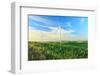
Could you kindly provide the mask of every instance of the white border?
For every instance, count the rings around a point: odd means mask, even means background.
[[[12,3],[12,59],[11,64],[12,62],[11,66],[12,65],[11,71],[14,73],[31,72],[36,72],[47,71],[63,69],[73,68],[77,67],[79,68],[86,67],[88,68],[94,65],[91,63],[95,62],[92,60],[95,60],[95,56],[94,58],[95,52],[92,50],[95,50],[94,44],[95,44],[94,38],[95,36],[95,21],[94,17],[95,19],[95,14],[96,10],[94,8],[80,7],[73,7],[65,5],[56,5],[56,4],[51,6],[50,4],[36,4],[20,3]],[[23,14],[22,12],[22,8],[27,8],[25,7],[33,8],[31,9],[37,8],[43,10],[41,9],[48,10],[47,12],[51,10],[65,11],[68,10],[75,10],[71,13],[74,13],[74,11],[79,11],[81,12],[80,16],[84,16],[84,15],[89,17],[90,18],[89,20],[91,19],[91,21],[89,21],[89,45],[91,45],[90,48],[91,46],[90,50],[93,52],[89,52],[90,56],[89,55],[89,59],[77,60],[78,59],[72,60],[60,60],[54,61],[56,60],[48,61],[39,61],[38,63],[38,61],[33,63],[29,63],[24,59],[26,59],[23,53],[24,52],[19,50],[24,50],[22,49],[26,47],[22,45],[24,44],[22,43],[26,43],[26,40],[25,39],[21,39],[20,40],[21,36],[25,38],[27,36],[25,36],[27,32],[27,28],[22,26],[20,25],[24,24],[22,23],[27,24],[23,22],[23,16],[21,18],[21,15],[24,15],[24,16],[30,13],[31,13],[32,15],[33,11],[25,9]],[[42,14],[43,16],[43,12],[39,11],[39,13],[35,12],[38,14]],[[92,15],[91,13],[87,13],[85,14],[86,11],[92,12]],[[62,66],[60,65],[65,65],[68,67]],[[62,13],[58,13],[59,16]],[[93,23],[91,24],[90,22],[92,21]],[[55,15],[57,14],[55,11]],[[46,14],[45,12],[44,15]],[[26,28],[26,33],[25,31]],[[83,10],[83,14],[82,12]],[[27,22],[26,20],[25,22]],[[21,28],[23,27],[23,29]],[[67,65],[66,63],[67,61]],[[28,12],[25,12],[26,11]],[[21,56],[23,57],[20,57]],[[31,71],[32,70],[34,71]]]

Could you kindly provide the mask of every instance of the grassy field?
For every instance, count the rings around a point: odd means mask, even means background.
[[[28,44],[28,59],[29,61],[34,60],[48,60],[63,59],[77,59],[84,58],[88,58],[88,42],[86,41],[69,41],[55,42],[35,42],[29,41]]]

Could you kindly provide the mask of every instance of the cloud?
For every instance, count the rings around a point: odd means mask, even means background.
[[[49,32],[37,30],[29,30],[29,41],[53,41],[66,40],[72,40],[74,35],[72,33],[76,31],[72,30],[65,30],[61,28],[55,28],[51,27],[52,31]]]
[[[81,18],[80,21],[82,23],[86,22],[85,21],[85,18]]]
[[[40,16],[29,16],[29,19],[33,19],[31,20],[38,22],[45,24],[44,26],[52,26],[53,27],[58,25],[53,21],[49,19],[44,18]]]
[[[29,16],[29,18],[33,20],[33,23],[35,21],[40,23],[44,23],[42,24],[38,24],[38,23],[34,25],[34,27],[29,25],[29,41],[53,41],[66,40],[67,41],[72,40],[70,41],[75,40],[86,40],[86,38],[85,37],[81,37],[74,33],[78,31],[75,31],[75,28],[74,30],[70,28],[73,27],[70,21],[69,22],[65,21],[67,22],[62,26],[60,26],[56,25],[56,21],[55,21],[48,19],[45,18],[40,16]],[[85,18],[81,18],[80,20],[80,24],[81,23],[85,22]],[[45,30],[47,29],[50,29],[50,31]]]
[[[69,22],[65,21],[67,22],[62,25],[58,25],[56,21],[53,21],[49,19],[41,17],[42,16],[29,16],[29,18],[33,20],[33,24],[31,23],[29,26],[29,27],[33,25],[33,27],[29,28],[29,29],[33,28],[37,28],[38,25],[40,27],[38,27],[37,31],[38,29],[41,30],[38,28],[42,28],[42,27],[46,29],[47,27],[47,29],[51,29],[52,30],[51,28],[53,27],[54,29],[54,27],[58,28],[61,27],[63,29],[71,28],[72,26],[71,22]],[[34,21],[38,22],[40,23],[35,23]],[[41,23],[42,23],[42,24],[41,25]]]
[[[71,22],[67,22],[66,25],[68,27],[72,27],[72,26]]]
[[[29,30],[34,30],[34,27],[30,26],[29,25]]]

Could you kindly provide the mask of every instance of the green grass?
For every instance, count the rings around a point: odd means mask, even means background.
[[[88,42],[86,41],[69,41],[55,42],[35,42],[29,41],[28,44],[28,58],[29,62],[31,60],[48,60],[63,59],[77,59],[84,58],[88,58]]]

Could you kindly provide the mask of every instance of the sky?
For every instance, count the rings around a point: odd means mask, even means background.
[[[29,41],[60,41],[58,40],[67,41],[72,41],[83,40],[87,40],[88,38],[88,17],[74,16],[52,16],[48,15],[50,16],[40,15],[29,15],[28,18],[29,34]]]

